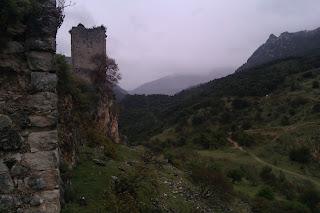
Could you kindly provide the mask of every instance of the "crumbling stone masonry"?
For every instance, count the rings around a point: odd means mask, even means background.
[[[91,28],[87,28],[80,24],[76,27],[74,27],[70,30],[71,38],[72,67],[74,72],[83,79],[88,80],[86,81],[91,82],[92,73],[97,71],[97,62],[93,61],[95,57],[99,57],[101,61],[102,60],[107,58],[106,49],[106,28],[103,26]],[[100,101],[97,105],[97,111],[95,117],[96,124],[96,128],[105,135],[110,138],[116,143],[120,143],[120,136],[118,130],[118,114],[116,110],[114,110],[116,105],[114,99],[110,97],[106,93],[100,97]]]
[[[60,212],[60,197],[59,152],[57,137],[57,104],[56,85],[57,79],[53,65],[53,59],[56,49],[56,35],[58,24],[58,20],[55,0],[41,0],[42,16],[32,22],[32,26],[23,26],[17,27],[17,35],[14,40],[10,41],[5,50],[0,53],[0,212],[38,212],[53,213]]]
[[[86,79],[90,81],[90,73],[94,70],[96,70],[96,65],[93,60],[93,56],[106,56],[106,30],[104,26],[92,28],[86,28],[80,23],[77,27],[73,27],[70,31],[71,37],[71,44],[72,60],[73,70],[80,75]]]

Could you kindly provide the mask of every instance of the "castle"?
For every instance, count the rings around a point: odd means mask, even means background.
[[[104,56],[106,59],[106,28],[103,26],[91,28],[86,28],[81,23],[76,27],[74,27],[69,31],[71,35],[71,45],[72,63],[73,69],[77,74],[85,79],[90,80],[90,71],[95,70],[97,65],[94,62],[93,58],[96,56]]]

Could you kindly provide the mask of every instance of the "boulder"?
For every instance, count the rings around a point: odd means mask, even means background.
[[[19,164],[14,165],[11,169],[10,172],[13,178],[14,177],[23,177],[27,175],[29,171],[29,169]]]
[[[47,72],[52,71],[53,65],[53,53],[45,52],[32,51],[28,53],[27,57],[29,68],[34,71],[40,71]]]
[[[30,125],[33,127],[42,127],[40,128],[46,127],[50,127],[55,126],[57,122],[57,118],[56,118],[52,116],[31,116],[29,117],[30,123]]]
[[[55,92],[57,83],[57,78],[56,74],[51,73],[39,72],[32,72],[31,75],[31,83],[33,90],[37,91],[38,92]]]
[[[106,166],[106,163],[104,161],[97,159],[92,159],[92,160],[96,165],[101,166]]]
[[[43,203],[43,199],[38,195],[34,195],[34,197],[33,195],[30,201],[30,205],[33,206],[39,206]]]
[[[58,134],[56,130],[52,131],[36,132],[31,133],[28,138],[28,144],[30,145],[31,151],[31,152],[44,151],[50,151],[56,149],[58,145]]]
[[[53,52],[53,54],[56,50],[56,41],[54,37],[46,37],[44,38],[31,38],[27,39],[26,44],[26,49],[30,51],[31,50],[36,50]]]
[[[9,151],[14,151],[20,149],[23,143],[23,139],[22,138],[16,130],[12,129],[5,129],[7,128],[0,130],[0,150]]]
[[[11,118],[5,115],[1,114],[0,115],[0,130],[7,128],[11,128],[13,125],[13,123],[11,119],[9,119]]]
[[[3,53],[6,54],[13,54],[20,53],[24,52],[24,46],[20,43],[15,41],[12,41],[8,42],[5,50],[3,50]]]
[[[29,177],[25,178],[25,184],[26,182],[25,188],[26,186],[29,190],[31,187],[31,189],[36,191],[43,190],[51,190],[58,189],[59,187],[59,173],[58,169],[55,169],[53,170],[39,171],[35,172]]]
[[[50,170],[57,169],[58,167],[58,154],[56,150],[54,151],[45,151],[33,153],[26,153],[22,155],[22,165],[23,165],[36,171]]]
[[[28,107],[33,108],[39,112],[49,112],[55,110],[57,107],[57,96],[55,93],[45,92],[41,92],[33,95],[30,95],[27,100],[28,100],[27,105]]]
[[[1,70],[5,70],[7,72],[22,73],[30,71],[28,69],[28,68],[27,64],[23,57],[12,54],[7,54],[9,55],[0,55],[0,68]]]
[[[6,173],[4,173],[0,174],[0,193],[10,193],[14,188],[14,184],[10,175],[7,171]]]
[[[7,167],[3,162],[1,159],[0,164],[0,174],[7,173],[9,171]]]
[[[9,195],[0,195],[0,212],[10,211],[8,210],[11,209],[15,206],[15,200],[13,196]]]
[[[46,184],[45,180],[42,178],[30,177],[32,178],[27,178],[26,180],[28,187],[29,187],[34,190],[39,191],[45,189],[47,185]]]

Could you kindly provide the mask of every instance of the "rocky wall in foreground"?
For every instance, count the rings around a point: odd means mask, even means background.
[[[55,0],[42,0],[40,15],[33,20],[32,26],[24,25],[16,27],[16,35],[0,53],[0,212],[40,212],[53,213],[60,212],[60,186],[59,163],[59,153],[57,131],[57,102],[56,85],[57,79],[53,65],[53,59],[56,49],[56,35],[58,24],[58,20]]]

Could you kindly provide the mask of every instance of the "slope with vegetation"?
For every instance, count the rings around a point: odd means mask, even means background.
[[[65,189],[65,204],[62,212],[180,212],[289,213],[318,213],[320,205],[320,167],[319,163],[320,151],[319,143],[320,107],[320,54],[315,51],[298,57],[291,57],[277,60],[239,72],[181,92],[173,96],[161,95],[127,95],[121,102],[120,129],[128,146],[112,143],[108,137],[91,128],[89,124],[84,122],[87,109],[94,108],[94,100],[87,100],[94,97],[95,90],[71,78],[72,88],[63,91],[70,91],[77,104],[74,113],[79,116],[79,122],[83,142],[77,145],[77,165],[72,169],[62,164],[61,173],[64,180],[68,180]]]
[[[320,200],[319,130],[320,118],[319,104],[320,56],[316,51],[302,57],[288,58],[271,62],[257,67],[237,72],[231,75],[182,92],[172,97],[164,96],[129,96],[122,101],[123,111],[120,122],[122,132],[128,136],[129,143],[133,145],[141,144],[153,151],[157,156],[162,156],[175,167],[184,172],[191,183],[201,189],[201,194],[209,205],[219,200],[225,203],[238,201],[245,204],[248,212],[318,212]],[[207,197],[203,194],[209,193]],[[234,209],[237,213],[241,211]]]

